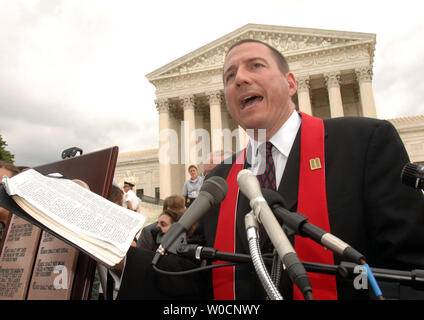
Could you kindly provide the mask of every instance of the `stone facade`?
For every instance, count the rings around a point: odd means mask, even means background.
[[[405,117],[390,119],[389,120],[396,128],[402,140],[409,155],[411,162],[419,162],[424,163],[424,115],[419,115],[417,116]]]
[[[189,135],[194,132],[204,132],[209,140],[200,142],[207,147],[207,151],[223,150],[233,152],[243,149],[248,140],[245,132],[228,116],[223,97],[222,68],[226,52],[231,45],[239,40],[248,38],[257,39],[268,43],[284,54],[298,83],[298,90],[293,99],[301,111],[322,118],[346,116],[356,116],[377,117],[372,86],[372,71],[376,38],[375,34],[275,26],[248,24],[146,75],[148,79],[156,88],[156,102],[159,118],[159,149],[120,154],[116,174],[117,180],[133,176],[139,189],[138,183],[143,184],[146,195],[154,196],[154,189],[160,187],[160,195],[162,199],[171,194],[180,194],[184,183],[188,176],[187,169],[190,164],[197,163],[202,171],[202,161],[206,159],[208,154],[204,148],[198,153],[199,139]],[[424,161],[424,120],[422,116],[390,120],[399,131],[413,161]],[[222,129],[232,133],[229,145],[221,135]],[[162,161],[164,155],[177,161]],[[146,174],[151,169],[151,175]]]
[[[143,150],[119,153],[117,164],[115,171],[115,178],[121,188],[123,187],[124,181],[130,182],[136,185],[133,190],[139,197],[146,196],[153,198],[158,197],[160,181],[160,177],[158,161],[158,149],[152,149],[148,150]]]

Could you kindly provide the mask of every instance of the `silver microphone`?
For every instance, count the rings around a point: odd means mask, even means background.
[[[280,258],[285,266],[291,280],[298,286],[305,298],[311,298],[311,293],[312,289],[305,269],[303,265],[300,261],[294,249],[263,196],[259,182],[256,176],[250,170],[244,169],[239,172],[237,178],[237,182],[242,193],[248,198],[250,206],[256,218],[264,227]]]

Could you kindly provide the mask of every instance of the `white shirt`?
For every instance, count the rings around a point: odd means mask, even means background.
[[[273,144],[272,155],[276,172],[276,184],[278,189],[287,161],[290,152],[296,136],[301,124],[301,116],[294,110],[291,115],[285,123],[281,127],[269,140]],[[252,147],[253,155],[257,155],[252,158],[252,165],[251,170],[257,175],[263,173],[266,165],[266,150],[264,141],[256,141],[251,138],[250,143]]]
[[[138,198],[135,193],[131,190],[127,190],[129,191],[126,193],[124,205],[127,209],[128,208],[127,203],[127,201],[131,201],[132,205],[134,210],[136,210],[139,204],[139,202]]]

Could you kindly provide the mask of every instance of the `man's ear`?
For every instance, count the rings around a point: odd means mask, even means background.
[[[289,89],[289,93],[291,97],[297,92],[297,82],[293,73],[291,72],[287,72],[285,76],[288,83]]]

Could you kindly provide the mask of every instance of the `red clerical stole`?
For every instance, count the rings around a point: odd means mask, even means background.
[[[330,232],[326,195],[325,174],[324,135],[324,127],[323,120],[318,118],[313,117],[301,112],[302,119],[301,128],[301,141],[298,202],[297,211],[302,214],[308,217],[309,222],[328,232]],[[333,253],[310,239],[297,236],[295,238],[295,249],[300,260],[304,262],[311,262],[327,264],[334,264],[334,260]],[[314,273],[308,273],[311,282],[313,298],[316,300],[333,300],[337,299],[336,279],[334,275],[330,275]],[[299,300],[303,299],[303,296],[298,288],[294,285],[294,299]]]
[[[243,168],[246,152],[246,148],[238,157],[232,167],[229,173],[226,181],[228,186],[228,192],[225,198],[221,203],[216,234],[214,248],[221,252],[235,253],[235,224],[237,208],[237,202],[239,191],[237,180],[237,175]],[[235,300],[235,295],[234,276],[235,268],[233,266],[218,268],[212,270],[213,279],[214,297],[215,300]],[[213,264],[226,263],[223,261],[217,261]]]
[[[330,233],[326,196],[325,179],[324,134],[323,120],[301,113],[302,118],[301,131],[300,171],[299,178],[298,203],[298,212],[308,216],[310,222]],[[221,204],[214,247],[219,251],[235,253],[235,223],[239,190],[237,182],[237,175],[243,167],[246,151],[244,150],[233,165],[227,178],[228,190],[227,196]],[[328,264],[334,264],[333,253],[309,239],[296,236],[295,241],[295,249],[301,261]],[[234,267],[213,269],[214,300],[235,300]],[[337,299],[337,293],[335,276],[322,274],[308,273],[312,286],[314,299],[321,300]],[[294,287],[294,299],[303,299],[303,296],[297,287]],[[218,261],[214,263],[223,263],[223,261]]]

